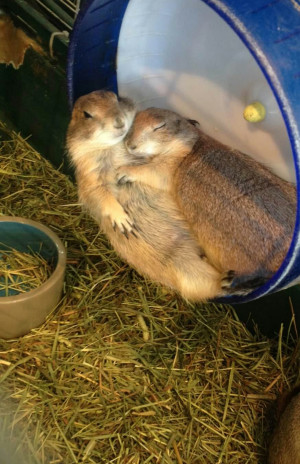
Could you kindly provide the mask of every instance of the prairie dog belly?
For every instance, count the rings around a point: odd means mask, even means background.
[[[133,217],[138,228],[138,239],[131,236],[126,241],[123,235],[115,232],[110,223],[104,218],[101,223],[102,229],[108,236],[115,249],[132,265],[139,267],[146,264],[141,262],[141,257],[146,255],[149,262],[149,269],[152,264],[159,262],[164,269],[167,266],[173,261],[175,256],[184,261],[193,258],[199,258],[202,253],[201,249],[190,232],[185,222],[179,213],[173,200],[169,198],[162,192],[140,185],[125,184],[119,187],[118,200],[131,217]],[[137,246],[139,252],[137,257]]]
[[[107,236],[116,252],[129,264],[141,274],[153,280],[176,290],[185,298],[192,301],[199,301],[218,296],[224,294],[223,281],[223,275],[216,270],[203,256],[202,250],[197,243],[177,209],[173,200],[163,193],[144,186],[127,184],[120,187],[118,198],[125,210],[135,218],[135,222],[138,227],[137,237],[130,235],[127,240],[118,230],[114,230],[110,222],[105,219],[101,221],[101,228]]]

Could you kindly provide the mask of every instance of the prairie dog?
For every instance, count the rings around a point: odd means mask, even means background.
[[[119,182],[136,181],[171,193],[177,204],[193,231],[210,262],[219,270],[231,269],[240,275],[257,275],[268,278],[279,268],[288,250],[293,232],[296,213],[296,187],[275,175],[267,168],[243,153],[228,147],[206,135],[186,119],[174,112],[156,108],[150,108],[137,114],[133,125],[126,138],[126,145],[129,152],[137,158],[144,159],[145,164],[138,166],[128,166],[120,168],[118,175]]]
[[[146,186],[128,185],[116,187],[115,180],[117,167],[132,161],[122,141],[134,116],[133,103],[127,99],[118,98],[111,92],[96,91],[80,98],[75,104],[67,135],[67,145],[76,173],[78,192],[80,200],[99,224],[118,254],[141,274],[150,278],[177,291],[185,298],[192,301],[200,301],[231,293],[229,286],[232,280],[231,273],[221,273],[212,266],[203,255],[203,251],[191,233],[187,224],[171,197],[163,192]],[[129,231],[128,218],[133,218],[138,228],[138,233],[127,234],[123,226]],[[118,117],[124,123],[117,122],[118,128],[114,127]],[[114,221],[119,227],[114,227]]]
[[[300,464],[300,391],[299,387],[290,395],[289,402],[283,411],[276,428],[271,439],[269,449],[268,464]]]
[[[125,235],[128,231],[132,231],[133,223],[131,219],[125,211],[116,197],[116,182],[112,175],[115,166],[119,165],[123,157],[123,147],[120,143],[128,132],[135,115],[135,106],[131,100],[124,98],[118,98],[113,92],[95,91],[79,98],[75,103],[67,133],[67,147],[71,160],[75,167],[78,185],[79,199],[87,208],[96,221],[101,221],[103,217],[108,217],[114,227],[118,227]]]

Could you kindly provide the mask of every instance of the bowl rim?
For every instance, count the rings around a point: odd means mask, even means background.
[[[39,230],[47,235],[56,247],[58,260],[55,268],[48,279],[36,288],[16,295],[6,296],[0,297],[0,306],[20,302],[40,295],[48,291],[58,283],[56,282],[63,278],[66,265],[66,250],[61,240],[55,232],[54,232],[46,226],[36,221],[18,216],[0,216],[0,227],[2,222],[8,222],[27,225]]]

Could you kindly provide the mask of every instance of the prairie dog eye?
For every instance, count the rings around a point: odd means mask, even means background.
[[[87,111],[83,111],[84,117],[87,119],[94,117],[89,113]]]
[[[158,126],[153,129],[153,131],[156,131],[166,126],[166,125],[165,121],[164,123],[160,123]]]

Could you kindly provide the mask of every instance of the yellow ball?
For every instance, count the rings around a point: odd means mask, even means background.
[[[243,113],[244,118],[249,122],[254,123],[259,122],[265,119],[266,114],[266,110],[264,106],[261,102],[257,101],[255,101],[246,107]]]

